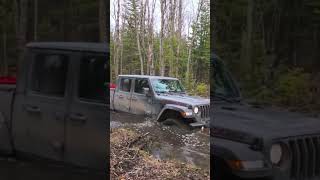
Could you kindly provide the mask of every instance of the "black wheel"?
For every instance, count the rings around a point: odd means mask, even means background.
[[[213,168],[213,172],[211,172],[211,176],[212,175],[214,180],[240,180],[240,178],[233,175],[230,168],[226,165],[224,161],[219,158],[213,158],[213,160],[211,160],[211,165]]]
[[[176,127],[182,130],[191,130],[191,129],[188,123],[182,120],[185,120],[182,118],[169,118],[167,119],[163,122],[164,125],[168,125],[174,127]]]

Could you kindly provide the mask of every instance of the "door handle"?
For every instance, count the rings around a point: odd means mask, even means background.
[[[80,114],[71,114],[69,117],[69,118],[71,121],[83,124],[86,123],[87,119],[88,118],[84,115]]]
[[[125,97],[122,95],[117,96],[120,98],[118,99],[123,99]]]
[[[132,96],[132,101],[137,101],[138,99],[139,98],[133,97]]]
[[[28,112],[36,113],[40,113],[40,108],[36,106],[29,105],[25,105],[27,106],[25,107]]]

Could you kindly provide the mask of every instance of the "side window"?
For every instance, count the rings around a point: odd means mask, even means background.
[[[64,55],[42,54],[37,54],[33,62],[33,69],[31,83],[31,90],[36,93],[46,95],[59,97],[63,97],[65,93],[66,81],[67,77],[68,65],[68,57]]]
[[[87,56],[89,57],[85,57],[81,60],[80,69],[80,78],[79,82],[78,91],[79,98],[97,102],[107,103],[107,99],[109,91],[108,90],[107,83],[109,78],[108,75],[108,70],[107,57],[103,56]]]
[[[120,90],[126,92],[130,92],[132,81],[132,79],[125,78],[121,78],[120,86]]]
[[[147,79],[136,79],[135,81],[135,85],[134,92],[139,94],[143,94],[144,88],[149,88],[149,84]]]

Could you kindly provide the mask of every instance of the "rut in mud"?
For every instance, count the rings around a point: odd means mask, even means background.
[[[146,134],[152,139],[152,143],[149,143],[148,146],[144,150],[150,154],[156,159],[161,160],[172,160],[177,161],[183,163],[189,164],[209,172],[210,168],[210,139],[208,133],[201,132],[200,129],[190,130],[179,129],[178,127],[174,126],[166,126],[155,121],[155,120],[139,116],[135,116],[131,114],[112,112],[111,115],[111,121],[110,128],[112,129],[125,128],[136,132],[141,135]]]
[[[111,142],[110,163],[111,166],[110,171],[111,179],[156,179],[168,179],[166,178],[175,179],[210,179],[209,172],[193,165],[186,163],[182,163],[178,161],[172,160],[161,160],[157,159],[146,151],[155,141],[151,136],[148,136],[149,133],[141,134],[134,130],[126,128],[118,128],[112,130],[111,135],[110,144]]]

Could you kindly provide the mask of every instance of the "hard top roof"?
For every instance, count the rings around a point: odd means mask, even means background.
[[[143,75],[119,75],[119,77],[128,77],[137,78],[141,78],[156,79],[170,79],[177,80],[177,78],[170,77],[160,76]]]
[[[102,43],[84,42],[31,42],[26,45],[27,48],[31,48],[48,49],[66,50],[77,51],[98,52],[105,52],[109,51],[107,43]]]

